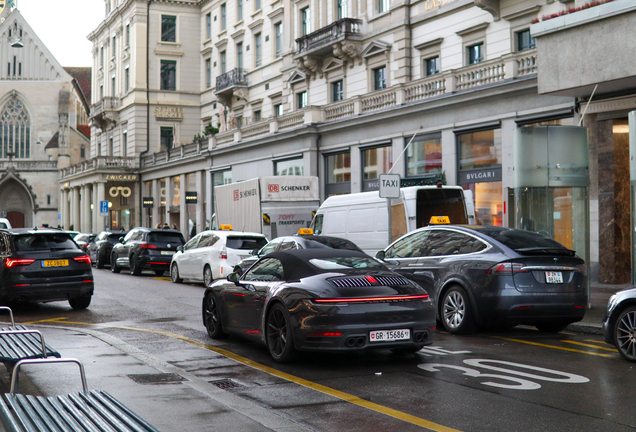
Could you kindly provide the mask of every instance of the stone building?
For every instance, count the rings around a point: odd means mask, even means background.
[[[92,202],[108,200],[111,207],[108,218],[84,217],[91,202],[79,203],[64,218],[96,231],[104,227],[176,223],[185,234],[192,223],[205,227],[214,213],[213,186],[265,175],[317,175],[320,179],[321,199],[333,194],[351,193],[378,189],[377,176],[391,168],[402,176],[404,185],[444,182],[472,190],[478,223],[514,226],[513,142],[520,127],[535,125],[577,125],[582,106],[574,93],[541,90],[536,77],[546,65],[537,62],[537,42],[530,29],[536,19],[563,11],[578,4],[547,0],[499,1],[469,0],[294,0],[185,0],[179,1],[105,0],[105,18],[89,36],[93,44],[91,143],[89,160],[62,170],[60,184],[69,186],[68,193],[85,188],[92,191]],[[571,215],[567,194],[555,201],[555,214]],[[592,238],[591,269],[598,268],[598,242]],[[186,204],[186,192],[197,192],[198,204]],[[592,210],[592,230],[598,230],[600,220]],[[571,220],[561,220],[566,229],[574,230]],[[570,247],[568,236],[558,239]]]
[[[59,169],[80,162],[88,150],[90,143],[88,136],[88,105],[78,81],[72,74],[81,75],[83,71],[75,69],[70,73],[60,66],[17,9],[7,7],[0,11],[0,92],[0,213],[9,219],[14,227],[37,226],[45,225],[56,226],[60,224],[58,216],[61,207],[58,183]],[[84,132],[79,131],[84,124]]]

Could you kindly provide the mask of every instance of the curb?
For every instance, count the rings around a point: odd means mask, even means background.
[[[566,330],[571,332],[581,334],[598,335],[603,336],[603,331],[600,325],[580,323],[569,324]]]

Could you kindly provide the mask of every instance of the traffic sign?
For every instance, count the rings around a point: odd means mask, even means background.
[[[380,198],[400,198],[400,174],[380,174],[379,178],[380,182],[379,189],[379,194]]]
[[[109,215],[109,205],[108,207],[109,202],[107,201],[100,201],[100,216],[104,217]]]

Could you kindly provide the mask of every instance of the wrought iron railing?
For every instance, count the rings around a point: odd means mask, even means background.
[[[336,40],[347,37],[360,34],[361,28],[362,20],[350,18],[343,18],[316,31],[296,39],[297,46],[296,53],[298,54],[320,46],[326,45]]]
[[[216,91],[217,93],[230,87],[237,86],[248,86],[248,79],[247,77],[248,73],[247,69],[236,68],[232,70],[221,75],[216,77]]]

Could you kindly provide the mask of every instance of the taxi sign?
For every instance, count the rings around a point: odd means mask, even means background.
[[[438,224],[450,224],[450,218],[447,216],[432,216],[429,222],[429,224],[433,225]]]
[[[298,233],[298,235],[313,235],[313,229],[309,228],[301,228]]]
[[[232,230],[232,225],[226,224],[222,224],[224,225],[220,225],[220,230]]]

